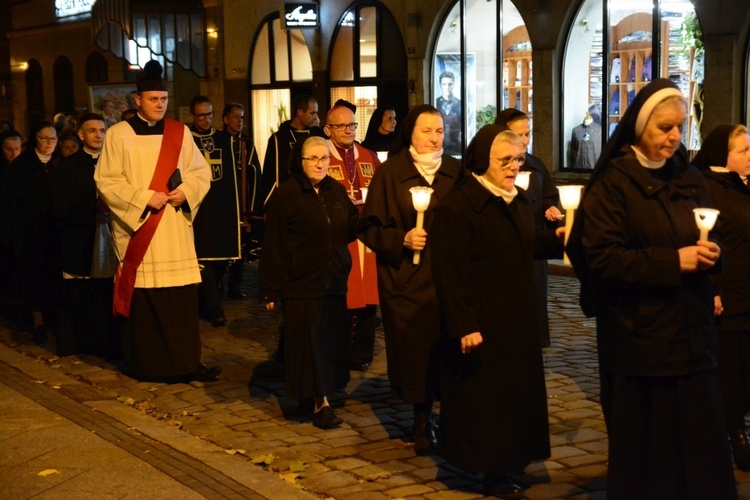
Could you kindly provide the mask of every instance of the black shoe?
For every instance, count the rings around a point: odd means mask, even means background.
[[[200,363],[198,370],[194,373],[191,374],[186,377],[187,382],[195,381],[202,382],[206,382],[215,381],[220,373],[222,372],[222,367],[218,366],[214,366],[210,368]]]
[[[318,411],[313,413],[312,420],[313,425],[321,429],[330,429],[338,427],[344,421],[339,417],[337,416],[332,408],[328,405],[319,409]]]
[[[212,327],[221,327],[226,325],[227,323],[227,318],[222,314],[215,318],[212,322]]]
[[[231,290],[228,292],[228,296],[230,299],[237,300],[246,300],[248,295],[244,293],[239,290]]]
[[[423,413],[415,413],[414,418],[414,428],[413,432],[414,440],[414,450],[417,455],[423,456],[435,453],[437,446],[437,441],[430,415]]]
[[[483,493],[489,496],[493,496],[497,498],[508,499],[521,498],[524,492],[527,488],[515,482],[510,475],[502,475],[486,474],[483,486]]]
[[[368,370],[371,366],[369,362],[363,361],[358,361],[352,360],[350,363],[350,370],[354,371],[358,371],[362,372]]]

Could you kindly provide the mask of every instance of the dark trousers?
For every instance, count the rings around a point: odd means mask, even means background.
[[[731,432],[745,428],[745,416],[750,408],[750,332],[736,331],[726,331],[718,330],[717,335],[718,357],[718,369],[727,426],[727,431]]]
[[[224,261],[201,261],[201,283],[199,289],[199,309],[202,317],[212,321],[224,315],[224,311],[221,302],[221,295],[219,291],[218,284],[219,279],[222,275],[217,273],[217,269],[223,271]]]

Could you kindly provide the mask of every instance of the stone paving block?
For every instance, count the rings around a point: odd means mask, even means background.
[[[484,495],[477,492],[448,490],[442,491],[427,494],[423,497],[427,500],[472,500],[485,497]]]
[[[386,486],[375,482],[359,481],[355,484],[335,489],[330,492],[331,496],[337,500],[346,500],[344,499],[358,500],[360,495],[371,495],[386,489]],[[390,498],[386,495],[378,498]]]
[[[402,459],[406,459],[414,456],[414,451],[410,448],[395,448],[397,449],[384,450],[380,450],[365,452],[360,454],[365,460],[369,460],[374,463],[380,463],[392,460]]]
[[[571,484],[565,483],[557,483],[553,484],[535,485],[524,492],[524,497],[531,500],[540,499],[550,499],[565,498],[571,495],[576,495],[584,493],[586,491]]]
[[[362,443],[368,442],[367,440],[357,435],[353,436],[348,436],[342,437],[335,439],[325,439],[325,443],[332,448],[336,448],[346,446],[356,446]]]
[[[606,479],[607,472],[608,468],[606,463],[602,462],[603,463],[598,463],[569,469],[569,473],[583,479]]]
[[[417,497],[422,497],[425,495],[434,491],[433,489],[425,485],[414,484],[416,485],[412,485],[404,486],[388,490],[387,489],[385,493],[393,498],[403,498],[413,496]]]
[[[339,470],[346,471],[359,468],[364,467],[371,465],[369,462],[353,457],[344,458],[329,460],[325,462],[328,467]]]
[[[589,454],[573,456],[571,457],[559,458],[558,461],[570,469],[581,466],[606,462],[608,457],[606,455],[594,454]]]
[[[583,442],[601,440],[608,438],[606,432],[602,432],[591,428],[582,428],[561,434],[570,442],[576,442],[576,446]]]
[[[306,475],[299,481],[304,487],[312,491],[321,492],[329,491],[351,485],[357,484],[357,480],[351,475],[341,471],[330,471],[326,472]]]

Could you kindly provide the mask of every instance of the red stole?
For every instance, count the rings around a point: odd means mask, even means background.
[[[136,272],[142,261],[164,213],[166,206],[158,211],[151,210],[151,214],[146,221],[131,237],[121,266],[116,269],[113,302],[113,314],[129,317],[131,299],[135,286]],[[169,193],[168,187],[169,179],[176,170],[181,148],[184,124],[173,119],[164,119],[164,130],[159,155],[154,173],[149,186],[150,190]]]

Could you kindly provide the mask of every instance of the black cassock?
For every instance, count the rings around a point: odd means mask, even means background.
[[[225,260],[241,258],[240,243],[238,184],[236,175],[235,158],[232,145],[233,139],[228,133],[212,129],[203,135],[193,127],[191,131],[196,144],[206,158],[212,171],[211,188],[202,202],[194,223],[196,253],[199,260]]]
[[[533,270],[533,258],[561,255],[562,244],[551,231],[535,232],[533,214],[528,199],[521,192],[509,205],[501,198],[494,196],[471,176],[438,207],[431,230],[433,275],[439,299],[443,327],[441,339],[441,414],[440,441],[444,457],[448,462],[469,471],[499,474],[520,472],[533,460],[547,458],[550,454],[546,393],[537,317],[538,311]],[[474,332],[482,333],[483,343],[469,354],[461,354],[460,338]]]

